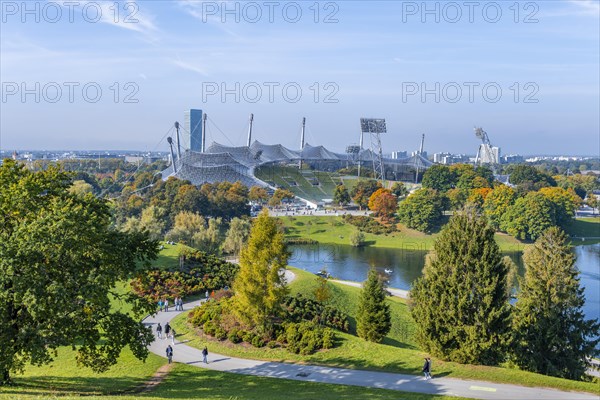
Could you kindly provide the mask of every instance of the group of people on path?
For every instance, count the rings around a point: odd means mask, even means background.
[[[159,311],[163,311],[168,312],[169,310],[169,301],[166,297],[162,299],[159,299],[158,303],[158,307]],[[176,297],[174,300],[175,311],[183,311],[183,299],[180,297]]]
[[[176,335],[176,334],[175,330],[171,327],[169,323],[167,322],[164,327],[165,338],[171,338],[172,345],[176,345],[174,339]],[[159,322],[156,327],[156,331],[158,339],[163,339],[163,328]]]
[[[168,361],[169,365],[170,364],[172,363],[173,353],[173,347],[169,344],[166,349],[166,354]],[[207,359],[208,355],[208,351],[206,346],[202,349],[203,363],[208,364],[208,360]]]

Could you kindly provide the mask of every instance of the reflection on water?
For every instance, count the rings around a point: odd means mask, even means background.
[[[421,275],[427,251],[408,249],[393,249],[368,247],[360,248],[344,245],[329,245],[317,244],[313,245],[289,246],[292,253],[289,265],[312,272],[317,272],[325,268],[334,278],[361,282],[366,280],[368,271],[371,266],[383,273],[385,269],[392,269],[388,282],[390,287],[408,290],[415,279]],[[600,244],[574,247],[577,257],[577,265],[580,271],[580,282],[585,288],[586,302],[584,309],[587,318],[600,318]],[[520,252],[507,252],[503,254],[510,256],[519,268],[519,273],[523,275],[524,269]]]

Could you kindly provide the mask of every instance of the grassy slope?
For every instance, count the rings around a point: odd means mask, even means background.
[[[182,315],[175,319],[173,325],[182,338],[189,341],[188,345],[200,348],[207,344],[212,352],[233,356],[266,360],[316,364],[362,369],[378,370],[411,374],[420,374],[423,358],[426,354],[420,351],[412,338],[415,327],[405,302],[398,298],[390,298],[390,305],[394,316],[391,332],[382,344],[378,344],[367,342],[351,334],[340,333],[340,341],[336,348],[306,356],[292,354],[282,349],[256,348],[246,345],[233,345],[228,342],[221,342],[199,335],[186,324],[186,316]],[[455,378],[473,379],[503,383],[510,383],[531,386],[551,387],[563,390],[573,390],[586,391],[600,394],[600,384],[571,381],[512,369],[491,367],[464,365],[433,359],[433,372],[435,376],[447,376]],[[360,289],[336,284],[329,282],[333,292],[331,303],[352,315],[356,315]],[[301,293],[310,296],[315,284],[314,275],[298,269],[292,269],[298,276],[291,286],[291,293]],[[355,321],[351,320],[354,329]]]
[[[295,217],[279,217],[288,229],[287,237],[297,237],[310,238],[321,243],[343,244],[350,245],[350,236],[357,228],[344,222],[342,217],[324,216],[299,216]],[[429,235],[408,228],[400,224],[400,231],[389,235],[377,235],[365,233],[366,240],[369,246],[415,250],[430,250],[438,234]],[[494,236],[502,251],[522,251],[525,244],[508,235],[499,233]]]
[[[584,244],[594,244],[600,242],[600,217],[595,218],[580,218],[572,221],[571,225],[565,231],[571,236],[577,238],[577,239],[573,241],[573,244],[579,245]],[[586,238],[585,240],[581,240],[581,238]],[[588,239],[590,238],[596,238],[594,239]]]
[[[282,393],[298,400],[320,399],[325,400],[351,399],[390,400],[402,399],[407,400],[438,400],[462,399],[454,397],[409,393],[403,393],[389,390],[295,381],[291,380],[248,376],[206,370],[182,364],[176,364],[174,368],[163,382],[150,392],[145,394],[113,396],[86,396],[85,399],[118,400],[130,400],[145,399],[149,400],[168,399],[183,399],[206,400],[210,399],[243,400],[259,400],[282,399]],[[13,400],[73,400],[82,398],[75,395],[62,396],[63,392],[57,392],[60,398],[47,392],[31,390],[26,387],[14,388],[9,392],[0,393],[0,399]],[[69,379],[75,379],[73,374]]]

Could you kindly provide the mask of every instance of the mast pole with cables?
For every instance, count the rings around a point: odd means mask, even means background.
[[[204,153],[206,149],[206,127],[207,115],[205,112],[203,115],[203,119],[202,138],[202,145],[201,152]]]

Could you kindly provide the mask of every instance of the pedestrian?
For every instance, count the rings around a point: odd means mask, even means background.
[[[175,344],[175,339],[174,341],[176,334],[175,329],[171,328],[171,333],[170,331],[171,338],[171,342],[174,347]]]
[[[168,312],[169,311],[168,307],[169,309],[169,303],[167,298],[165,298],[163,302],[164,304],[164,308],[165,312]]]
[[[205,296],[208,301],[209,295],[209,293],[207,289]]]
[[[160,323],[158,323],[156,328],[157,336],[160,339],[162,339],[162,327]]]
[[[167,322],[164,327],[165,335],[168,339],[171,329],[172,329],[169,323]]]
[[[203,358],[203,362],[206,364],[208,364],[207,358],[208,354],[208,351],[206,346],[205,346],[202,351]]]
[[[180,299],[180,311],[183,311],[183,300],[181,296]]]
[[[422,371],[424,373],[425,377],[426,380],[431,379],[430,368],[431,370],[431,362],[430,358],[425,358],[425,362]]]
[[[173,349],[171,345],[168,345],[166,349],[166,355],[168,359],[168,363],[171,364],[172,362],[173,353]]]
[[[159,311],[161,311],[162,313],[163,309],[163,304],[162,300],[159,299],[158,304]]]

